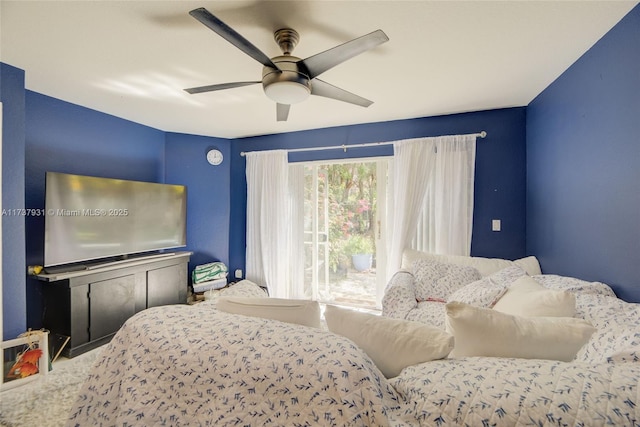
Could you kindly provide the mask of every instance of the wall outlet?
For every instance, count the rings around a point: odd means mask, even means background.
[[[492,222],[492,231],[497,232],[501,231],[501,220],[499,219],[493,219]]]
[[[243,275],[243,271],[240,269],[236,269],[234,273],[234,277],[237,279],[242,279]]]

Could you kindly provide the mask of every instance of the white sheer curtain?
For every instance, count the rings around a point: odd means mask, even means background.
[[[476,141],[476,135],[458,135],[441,137],[436,140],[436,152],[435,159],[422,212],[418,222],[418,232],[411,247],[427,252],[454,255],[470,255],[472,235]]]
[[[305,173],[304,164],[296,164],[294,163],[289,165],[289,184],[290,228],[291,228],[290,241],[289,267],[290,271],[290,296],[293,298],[308,298],[304,293],[304,253],[305,249],[304,244],[304,209]]]
[[[286,298],[290,297],[289,274],[289,244],[290,229],[289,225],[290,207],[288,203],[288,171],[287,152],[283,150],[252,152],[246,154],[247,202],[246,247],[246,278],[268,288],[270,296]]]
[[[299,286],[291,286],[296,283],[302,283],[303,275],[303,261],[298,259],[304,253],[303,240],[303,220],[304,170],[302,165],[289,166],[287,152],[283,150],[252,152],[246,154],[247,199],[246,252],[246,278],[267,287],[271,297],[286,298],[299,297]]]
[[[428,181],[434,160],[435,142],[432,138],[419,138],[394,142],[394,158],[389,163],[389,179],[387,205],[388,242],[387,263],[387,279],[400,268],[403,249],[412,241],[428,185]]]
[[[473,194],[476,135],[457,135],[428,138],[420,138],[394,142],[394,157],[390,164],[388,194],[388,248],[386,276],[389,277],[400,268],[403,249],[410,247],[434,253],[469,255],[470,251],[473,211]]]

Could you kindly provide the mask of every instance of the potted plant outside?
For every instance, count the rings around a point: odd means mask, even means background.
[[[372,239],[365,235],[356,234],[351,236],[345,248],[345,254],[351,254],[352,261],[354,268],[358,271],[365,271],[370,269],[372,265],[374,246]]]

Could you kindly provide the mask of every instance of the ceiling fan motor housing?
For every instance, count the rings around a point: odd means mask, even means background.
[[[311,94],[311,83],[308,75],[300,58],[290,55],[284,55],[271,58],[272,62],[278,66],[278,70],[268,66],[263,67],[263,74],[262,83],[265,94],[271,99],[282,104],[292,104],[303,101]]]

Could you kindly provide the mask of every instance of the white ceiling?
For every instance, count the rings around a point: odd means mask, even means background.
[[[0,1],[0,61],[25,70],[28,89],[166,131],[230,138],[361,123],[375,122],[526,105],[632,9],[637,1],[295,1]],[[183,88],[228,82],[261,80],[262,66],[187,14],[191,9],[205,7],[271,57],[281,54],[273,38],[274,30],[288,26],[300,32],[300,41],[293,54],[302,59],[375,30],[382,28],[391,40],[324,73],[321,79],[375,102],[367,108],[315,96],[292,106],[288,122],[275,122],[275,104],[264,95],[261,85],[190,95]]]

